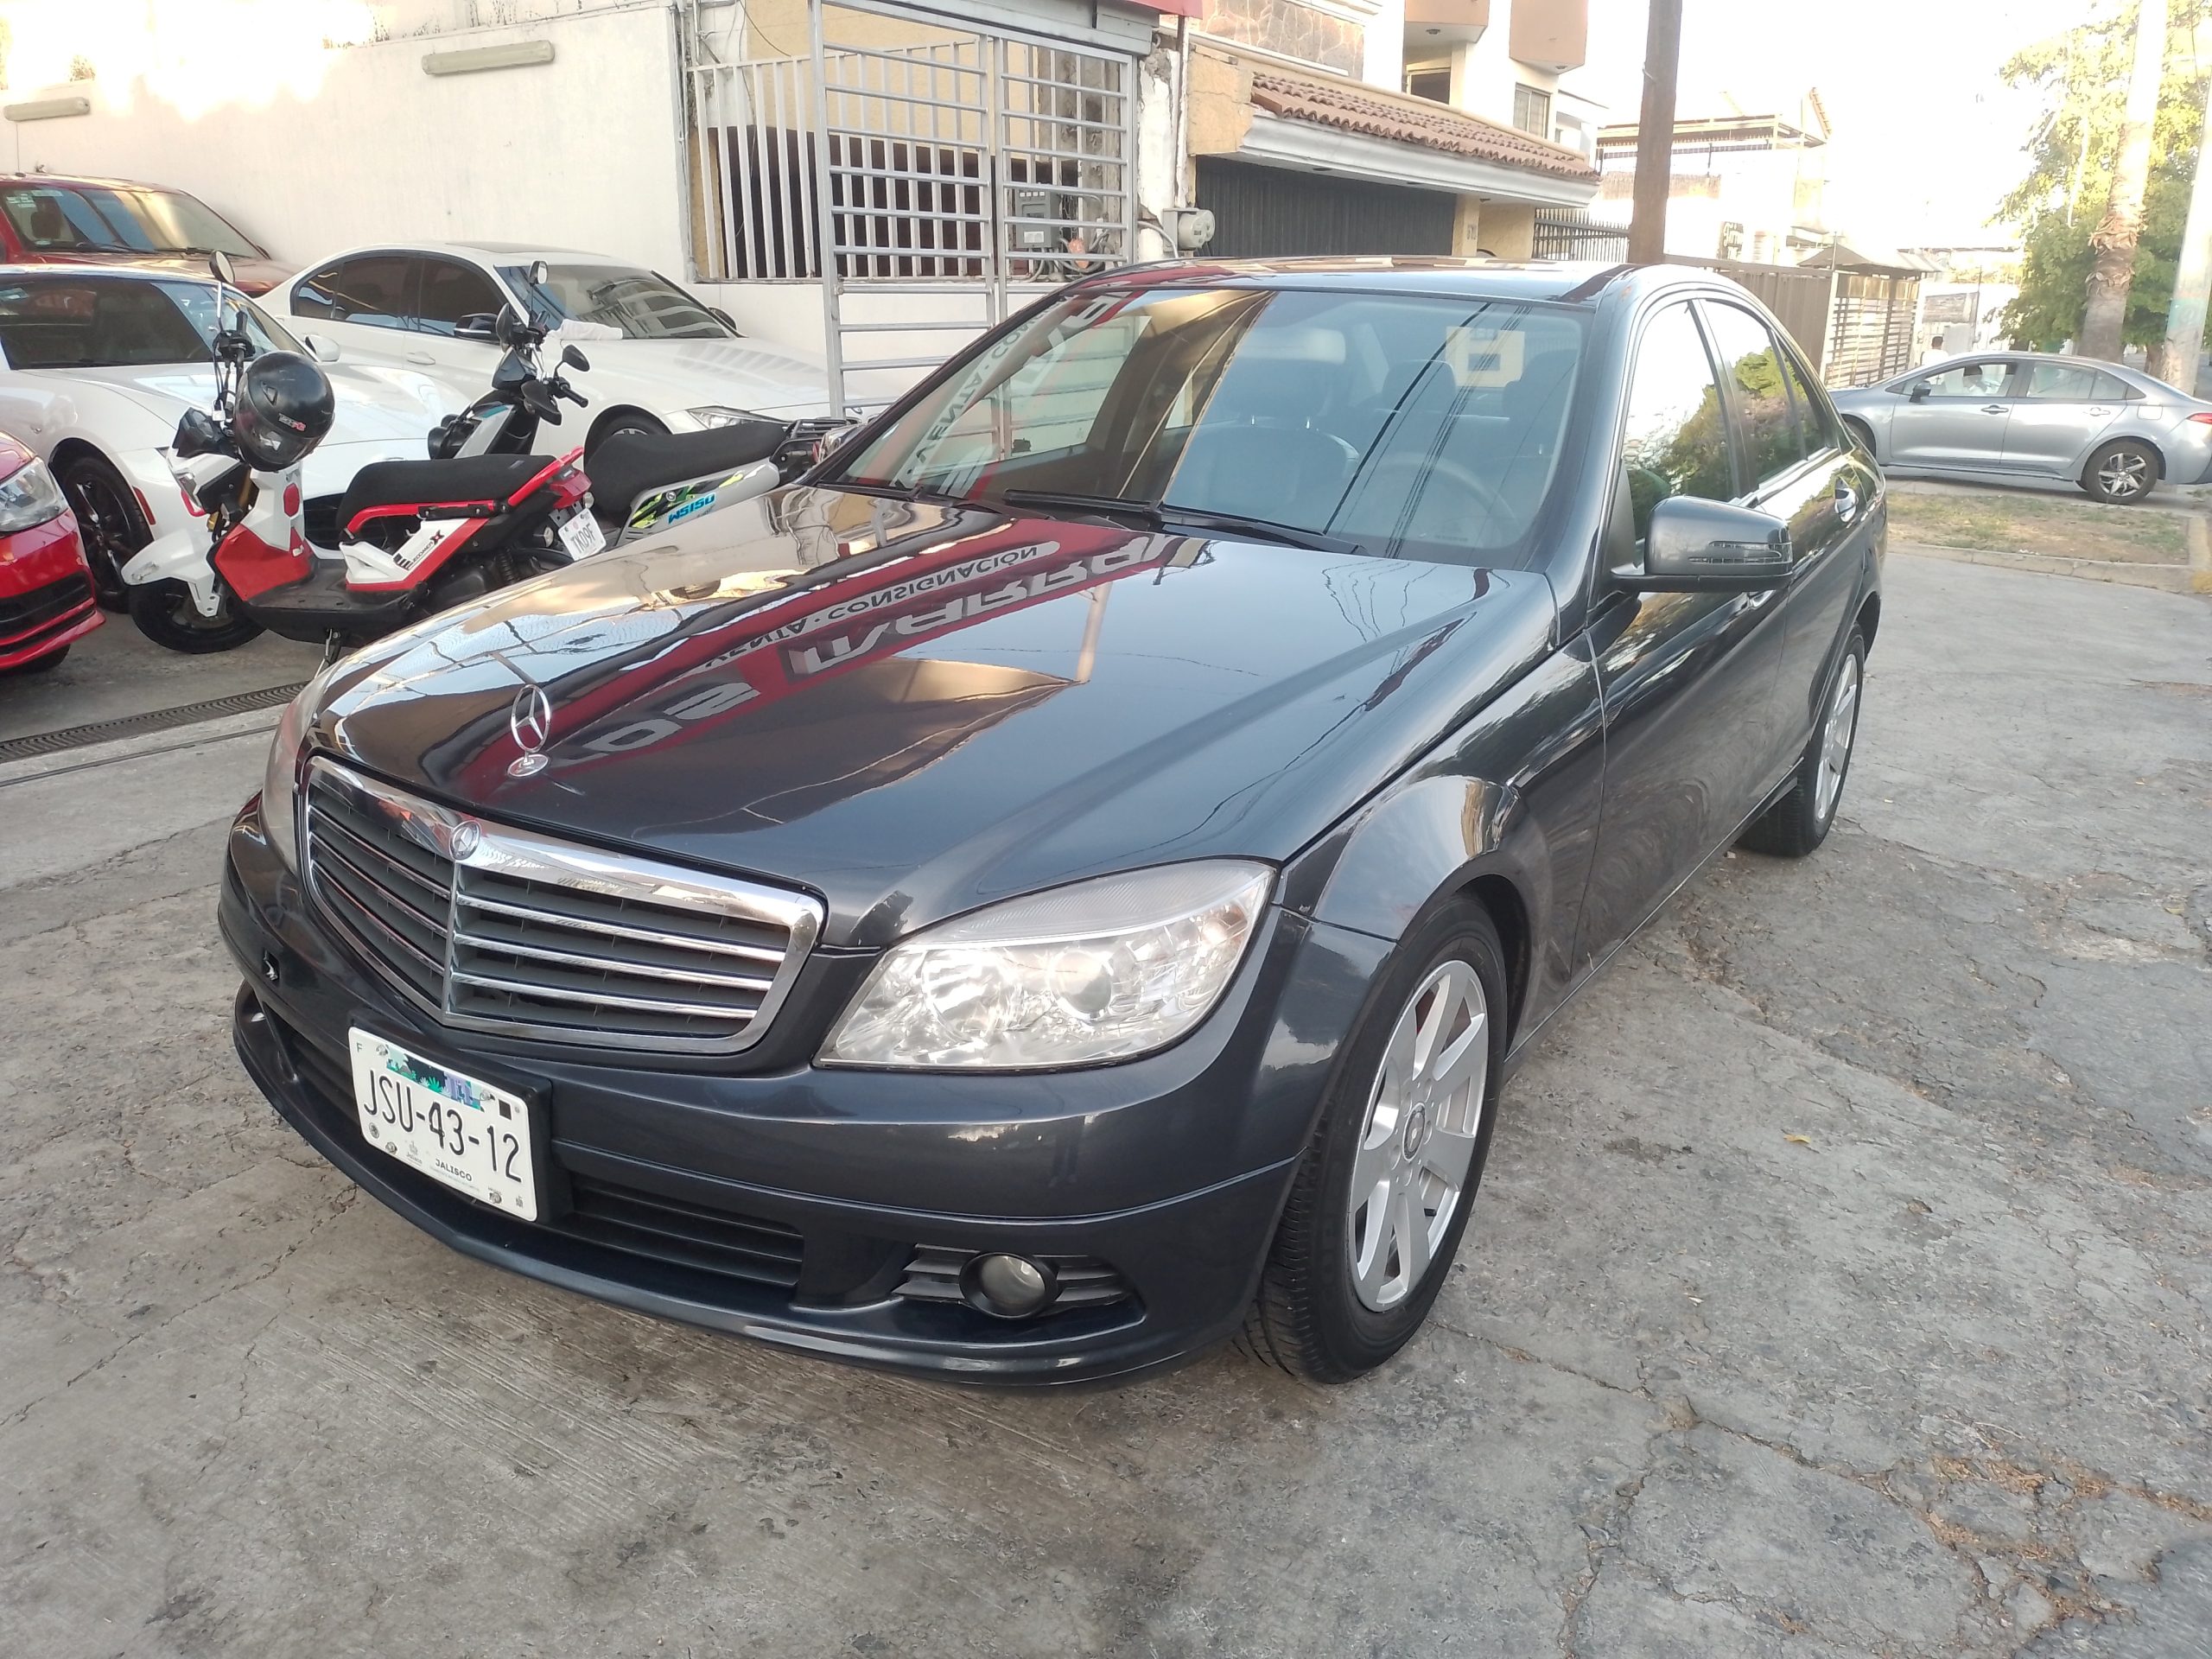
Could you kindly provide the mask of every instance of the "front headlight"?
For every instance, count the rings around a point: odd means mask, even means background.
[[[67,509],[67,501],[48,467],[35,458],[0,482],[0,535],[12,534],[51,521]]]
[[[823,1065],[912,1068],[1043,1069],[1128,1058],[1166,1046],[1186,1034],[1210,1012],[1233,976],[1263,913],[1274,873],[1268,866],[1237,861],[1210,861],[1164,866],[1092,880],[999,904],[920,932],[886,951],[817,1057]]]
[[[709,405],[692,408],[684,411],[704,428],[721,427],[765,418],[747,410],[727,406]]]
[[[326,665],[303,686],[286,707],[279,721],[268,759],[262,796],[264,824],[268,839],[288,868],[296,873],[299,869],[296,798],[302,745],[322,694],[336,665]]]

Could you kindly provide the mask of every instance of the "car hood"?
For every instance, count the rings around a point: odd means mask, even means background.
[[[130,269],[172,272],[203,280],[209,275],[210,261],[207,255],[188,251],[130,251],[111,253],[91,251],[73,251],[29,263],[126,267]],[[238,257],[232,261],[236,286],[249,296],[258,297],[290,276],[292,269],[265,258]]]
[[[573,341],[588,358],[592,369],[571,376],[579,389],[590,395],[597,386],[601,402],[615,396],[614,380],[636,381],[652,391],[642,401],[659,408],[721,406],[742,408],[757,413],[796,416],[823,412],[830,401],[823,368],[766,343],[754,340],[631,340],[598,337],[606,332],[570,324],[556,334],[548,356],[549,363],[562,343]]]
[[[333,423],[323,446],[331,449],[363,442],[409,442],[416,458],[425,455],[428,431],[445,415],[466,408],[470,397],[457,386],[420,372],[340,364],[325,365],[336,399]],[[212,409],[216,393],[213,367],[189,364],[37,371],[44,378],[62,385],[97,384],[118,391],[171,429],[188,407]]]
[[[1219,855],[1284,860],[1395,775],[1550,649],[1555,605],[1541,575],[1301,550],[798,488],[725,510],[719,543],[664,542],[604,555],[408,630],[350,659],[325,691],[312,741],[385,779],[499,820],[811,888],[829,900],[825,943],[869,945],[991,899],[1117,868]],[[550,704],[550,737],[532,753],[527,719],[536,687]]]

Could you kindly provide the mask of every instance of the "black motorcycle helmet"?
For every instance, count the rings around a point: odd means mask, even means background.
[[[316,363],[300,353],[270,352],[254,358],[245,368],[232,420],[232,434],[240,455],[258,471],[277,471],[296,464],[327,435],[334,419],[334,395],[328,379]]]

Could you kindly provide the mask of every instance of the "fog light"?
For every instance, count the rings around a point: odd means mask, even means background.
[[[1058,1293],[1058,1277],[1051,1268],[1021,1255],[995,1253],[975,1257],[961,1273],[961,1287],[966,1300],[978,1310],[1001,1318],[1019,1319],[1035,1315],[1049,1306]]]

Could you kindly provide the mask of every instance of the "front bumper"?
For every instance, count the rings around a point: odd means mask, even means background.
[[[75,523],[70,514],[63,513],[47,522],[0,538],[0,670],[24,665],[51,655],[102,625]]]
[[[978,1383],[1059,1383],[1122,1378],[1195,1356],[1242,1322],[1286,1191],[1319,1107],[1335,1046],[1315,1033],[1347,1031],[1384,947],[1363,937],[1280,917],[1213,1018],[1173,1050],[1122,1065],[1027,1077],[822,1071],[765,1048],[752,1074],[635,1066],[526,1050],[436,1027],[398,1003],[307,910],[296,880],[267,848],[255,804],[234,825],[219,913],[225,939],[246,974],[233,1020],[239,1058],[282,1116],[373,1197],[453,1248],[499,1266],[620,1305],[828,1357]],[[544,1216],[534,1224],[475,1203],[371,1148],[359,1133],[346,1078],[346,1030],[372,1026],[466,1071],[536,1091],[550,1117]],[[917,1291],[925,1265],[995,1249],[1104,1267],[1127,1294],[1011,1322]],[[866,963],[820,963],[840,1001]],[[778,1022],[803,1024],[817,1008],[796,994]]]

